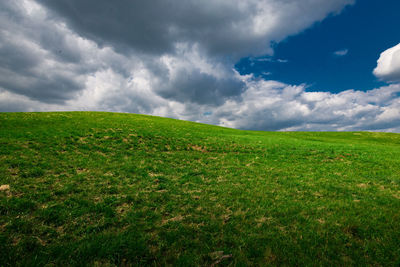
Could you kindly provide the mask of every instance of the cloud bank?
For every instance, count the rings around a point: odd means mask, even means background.
[[[399,86],[395,84],[366,92],[351,90],[335,94],[323,92],[306,92],[306,85],[289,85],[278,82],[257,79],[250,75],[244,76],[235,71],[234,64],[242,57],[248,56],[273,55],[271,44],[298,33],[330,15],[339,13],[345,6],[353,4],[353,0],[306,0],[301,2],[294,0],[281,1],[275,0],[210,0],[198,1],[190,0],[120,1],[111,3],[105,0],[90,1],[66,0],[55,1],[45,0],[5,0],[0,3],[0,111],[94,110],[141,113],[170,117],[245,129],[270,130],[375,130],[400,131],[399,110]]]

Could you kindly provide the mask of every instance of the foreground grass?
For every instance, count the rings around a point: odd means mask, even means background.
[[[0,184],[4,186],[0,190],[0,266],[15,265],[80,265],[222,265],[362,265],[397,266],[400,262],[400,135],[379,133],[287,133],[242,131],[155,117],[124,114],[75,112],[71,113],[0,113]]]

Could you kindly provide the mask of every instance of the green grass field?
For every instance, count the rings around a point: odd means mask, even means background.
[[[400,262],[400,134],[357,132],[266,132],[244,131],[169,119],[141,115],[89,112],[59,113],[0,113],[0,266],[63,266],[67,265],[110,266],[150,265],[199,266],[295,265],[304,266],[398,266]]]

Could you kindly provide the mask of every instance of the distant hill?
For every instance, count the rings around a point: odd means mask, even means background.
[[[184,121],[141,115],[94,112],[59,112],[53,113],[0,113],[0,266],[83,266],[178,265],[182,266],[289,265],[310,266],[341,266],[356,265],[397,266],[400,262],[400,134],[357,132],[275,132],[243,131]]]

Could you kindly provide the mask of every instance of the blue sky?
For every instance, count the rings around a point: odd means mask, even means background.
[[[375,67],[381,52],[400,43],[400,26],[399,19],[400,1],[394,0],[376,1],[370,0],[357,1],[355,5],[346,7],[341,14],[329,17],[301,33],[287,38],[282,42],[274,45],[275,52],[270,61],[258,61],[251,58],[243,58],[235,67],[242,74],[253,73],[257,76],[280,81],[290,84],[298,84],[305,83],[309,86],[307,91],[323,91],[338,92],[349,89],[366,91],[386,84],[373,75],[372,71]],[[339,56],[335,55],[334,51],[347,51],[347,55]],[[284,62],[276,61],[283,58]],[[269,58],[265,56],[260,58]]]

